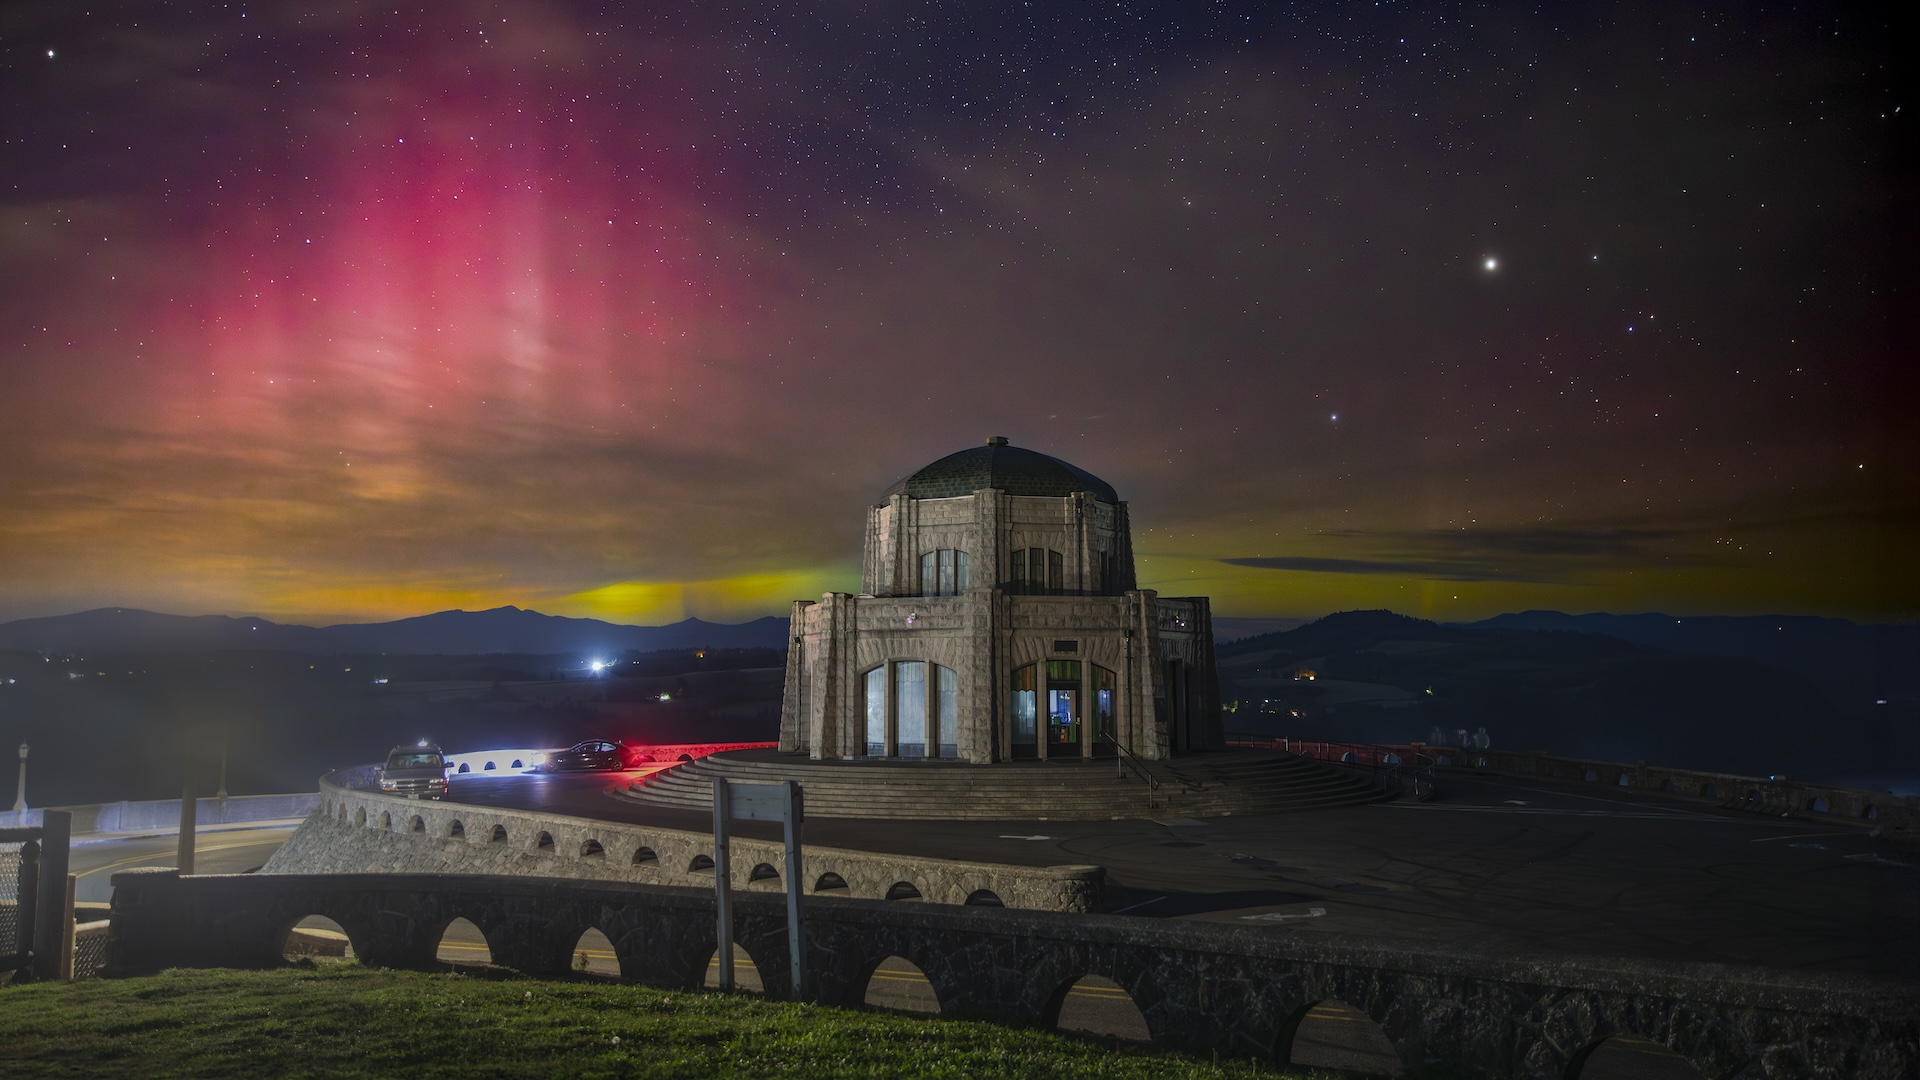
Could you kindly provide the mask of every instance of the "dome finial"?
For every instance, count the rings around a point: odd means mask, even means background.
[[[1009,445],[1008,437],[995,435],[990,437],[986,441],[986,445],[996,447],[1000,447]]]

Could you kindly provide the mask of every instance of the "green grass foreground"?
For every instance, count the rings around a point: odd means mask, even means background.
[[[714,992],[674,992],[588,980],[559,982],[371,969],[347,961],[268,971],[174,970],[150,977],[0,988],[0,1075],[66,1077],[244,1077],[254,1080],[299,1076],[512,1077],[974,1077],[1115,1078],[1293,1076],[1251,1062],[1206,1060],[1161,1051],[1117,1049],[1053,1034],[986,1023],[768,1001]]]

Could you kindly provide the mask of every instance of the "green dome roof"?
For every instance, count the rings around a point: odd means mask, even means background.
[[[941,458],[897,482],[884,493],[883,501],[901,493],[920,500],[972,495],[976,490],[992,488],[1017,496],[1066,497],[1077,491],[1086,491],[1099,501],[1117,505],[1120,501],[1114,489],[1103,480],[1071,464],[1037,452],[1008,445],[1006,438],[995,436],[983,446],[970,448]]]

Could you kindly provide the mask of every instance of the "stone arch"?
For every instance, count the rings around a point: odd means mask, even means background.
[[[549,854],[553,853],[555,848],[555,841],[550,832],[542,830],[538,835],[535,846],[536,851]]]
[[[889,887],[885,895],[886,900],[923,900],[923,894],[914,882],[902,880],[894,883]]]
[[[409,831],[415,833],[425,833],[426,827],[423,817],[419,815],[412,815],[409,825]]]
[[[1564,1060],[1564,1076],[1572,1080],[1609,1076],[1646,1077],[1650,1080],[1676,1080],[1683,1077],[1726,1076],[1741,1073],[1751,1062],[1742,1041],[1704,1015],[1684,1005],[1648,1013],[1628,1009],[1623,1016],[1608,1009],[1608,997],[1568,990],[1547,1008],[1526,1018],[1535,1030],[1557,1033],[1551,1041],[1536,1044],[1528,1058],[1556,1067]],[[1632,1069],[1632,1063],[1673,1064],[1670,1060],[1631,1050],[1667,1049],[1666,1042],[1680,1038],[1693,1043],[1692,1056],[1673,1054],[1695,1072]],[[1588,1070],[1594,1057],[1604,1054],[1599,1067]],[[1619,1072],[1611,1066],[1628,1064],[1629,1072]],[[1546,1069],[1535,1067],[1538,1075]]]
[[[645,865],[658,863],[657,853],[649,846],[642,845],[636,848],[630,860],[632,866],[638,867]]]
[[[1603,1077],[1632,1077],[1636,1080],[1704,1080],[1704,1074],[1687,1058],[1656,1041],[1638,1036],[1620,1034],[1607,1037],[1585,1048],[1572,1059],[1566,1074],[1569,1080]]]
[[[482,771],[495,771],[497,767],[496,763],[492,761],[487,761],[483,764]]]
[[[1700,790],[1700,795],[1705,798],[1711,799],[1715,799],[1719,798],[1719,793],[1716,785],[1711,783],[1706,783]]]
[[[524,769],[525,767],[522,759],[516,758],[510,762],[510,768],[517,769]]]
[[[509,839],[507,831],[503,824],[496,823],[493,827],[489,835],[489,843],[506,844]]]
[[[1282,1024],[1274,1054],[1283,1064],[1372,1076],[1400,1076],[1406,1069],[1404,1060],[1379,1023],[1365,1011],[1337,998],[1326,998],[1301,1005]]]
[[[1152,1034],[1143,1012],[1127,989],[1104,975],[1084,973],[1059,983],[1044,1005],[1043,1024],[1065,1033],[1120,1042],[1142,1043],[1152,1041]]]
[[[827,872],[820,875],[815,884],[813,890],[816,893],[831,891],[848,891],[848,884],[839,874],[831,872]]]
[[[276,952],[287,962],[310,961],[315,958],[333,958],[350,959],[358,954],[352,943],[353,934],[344,926],[330,917],[314,913],[287,920],[277,934]]]
[[[451,838],[464,839],[466,835],[465,828],[463,822],[457,819],[450,824],[448,835]]]
[[[581,858],[595,858],[604,859],[606,855],[605,849],[597,839],[589,838],[582,843],[579,854]]]
[[[1596,769],[1588,768],[1584,770],[1582,779],[1587,782],[1593,782],[1598,780],[1599,775]]]
[[[761,994],[765,992],[757,963],[747,949],[737,941],[733,945],[736,990],[748,993]],[[719,969],[718,952],[716,948],[711,950],[701,985],[710,988],[717,988],[719,984]]]
[[[597,927],[589,926],[580,933],[573,946],[570,968],[575,974],[602,977],[618,977],[621,973],[621,960],[610,936]]]
[[[441,925],[433,936],[435,943],[435,958],[438,963],[454,966],[491,966],[493,959],[492,943],[482,929],[470,919],[463,916],[451,916]]]
[[[1826,813],[1830,812],[1830,803],[1825,797],[1816,796],[1810,801],[1809,808],[1812,812],[1819,813]]]
[[[714,871],[715,865],[711,856],[704,853],[700,853],[693,856],[689,863],[688,868],[688,873],[703,872],[710,873]]]
[[[1662,793],[1677,793],[1678,789],[1673,780],[1669,778],[1663,782],[1661,789]]]
[[[990,889],[975,889],[967,896],[964,902],[966,906],[1001,907],[1006,906],[1001,898]]]
[[[463,762],[458,765],[457,772],[463,774],[471,772],[470,764],[466,762]]]
[[[1862,812],[1861,817],[1868,822],[1877,822],[1879,815],[1877,805],[1868,804]]]
[[[678,756],[677,761],[684,763],[692,762],[693,758],[689,753],[683,753]]]
[[[904,1012],[939,1014],[944,1010],[938,994],[921,967],[905,956],[893,953],[877,961],[869,968],[861,982],[865,1006]]]
[[[1618,776],[1617,784],[1621,787],[1630,787],[1632,784],[1632,777],[1630,773],[1623,771]]]
[[[770,864],[762,862],[754,865],[750,871],[748,879],[749,883],[770,880],[778,883],[780,879],[779,871]]]
[[[356,807],[353,817],[353,822],[356,827],[365,827],[367,824],[367,815],[365,807]]]
[[[380,824],[380,828],[384,831],[391,831],[393,823],[391,812],[383,811],[381,815]]]

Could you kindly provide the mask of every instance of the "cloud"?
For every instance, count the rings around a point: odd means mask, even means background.
[[[1547,582],[1561,579],[1523,570],[1460,561],[1456,562],[1298,557],[1247,557],[1220,559],[1225,564],[1253,568],[1317,573],[1401,575],[1452,581],[1502,581]]]
[[[1716,561],[1695,551],[1695,536],[1682,529],[1631,527],[1523,527],[1481,530],[1371,531],[1346,530],[1325,534],[1340,540],[1365,543],[1386,549],[1380,556],[1361,558],[1304,556],[1232,557],[1218,560],[1230,565],[1259,569],[1330,574],[1397,575],[1460,582],[1494,581],[1563,584],[1575,584],[1592,572],[1620,567],[1702,565]]]

